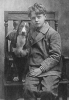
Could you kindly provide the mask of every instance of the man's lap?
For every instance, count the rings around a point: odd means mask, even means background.
[[[32,91],[37,92],[41,91],[48,92],[49,92],[55,95],[56,97],[58,94],[58,87],[59,81],[59,77],[55,75],[48,75],[50,76],[45,76],[40,78],[38,77],[34,77],[28,76],[26,77],[25,88],[28,90],[34,92]]]

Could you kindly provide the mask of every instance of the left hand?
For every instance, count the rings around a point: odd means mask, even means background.
[[[40,68],[38,68],[31,70],[30,73],[32,76],[37,76],[41,74],[42,72]]]

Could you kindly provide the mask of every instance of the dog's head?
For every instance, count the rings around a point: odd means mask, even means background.
[[[28,22],[22,21],[19,26],[17,32],[18,36],[17,34],[16,48],[17,53],[20,54],[21,52],[22,55],[26,55],[28,51],[27,50],[28,36],[29,30],[29,26]]]
[[[18,35],[17,35],[17,44],[20,44],[20,45],[23,44],[23,47],[26,44],[28,38],[28,33],[29,33],[29,23],[24,21],[21,21],[21,22],[18,28],[18,31],[17,32],[19,32],[17,33]],[[21,44],[20,43],[21,43]]]
[[[27,36],[29,31],[29,23],[24,21],[21,21],[21,22],[18,29],[18,34],[23,36]]]

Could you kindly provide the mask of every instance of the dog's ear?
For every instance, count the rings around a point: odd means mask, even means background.
[[[20,22],[20,21],[13,20],[13,26],[16,31],[18,27],[18,26]]]
[[[29,32],[30,26],[29,22],[26,22],[26,24],[27,34]]]
[[[9,32],[7,36],[6,35],[6,39],[10,40],[11,42],[14,38],[15,40],[15,34],[16,36],[17,32],[18,31],[14,30],[10,32]]]

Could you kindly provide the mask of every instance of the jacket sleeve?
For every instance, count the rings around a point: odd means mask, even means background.
[[[43,71],[41,72],[47,71],[51,68],[53,67],[57,67],[55,66],[59,63],[61,55],[61,41],[60,34],[55,31],[55,33],[54,31],[51,35],[50,33],[50,40],[49,38],[50,41],[49,46],[50,44],[49,49],[49,57],[44,60],[41,64],[40,69]]]

